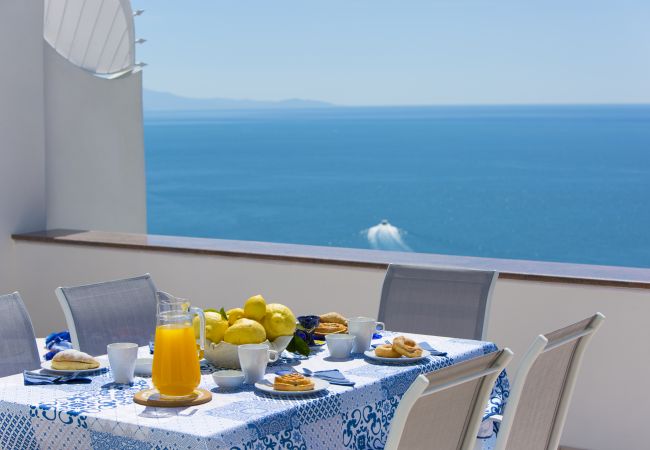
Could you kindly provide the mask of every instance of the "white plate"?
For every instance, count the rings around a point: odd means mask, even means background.
[[[313,390],[305,391],[281,391],[273,389],[273,381],[276,375],[274,374],[270,374],[265,376],[265,377],[262,381],[255,383],[255,388],[269,394],[283,396],[303,396],[312,394],[326,390],[330,386],[328,381],[313,377],[311,378],[315,385]]]
[[[65,370],[53,369],[51,365],[53,361],[49,360],[51,361],[46,361],[41,364],[42,369],[46,370],[48,372],[59,374],[71,374],[75,373],[80,374],[90,373],[102,370],[107,368],[108,366],[107,362],[102,360],[98,360],[100,364],[98,368],[91,369],[73,370]]]
[[[363,353],[369,359],[381,362],[397,363],[401,364],[405,364],[419,361],[424,359],[430,356],[430,352],[425,349],[420,357],[410,358],[402,356],[401,358],[394,358],[380,357],[375,354],[374,350],[368,350]]]

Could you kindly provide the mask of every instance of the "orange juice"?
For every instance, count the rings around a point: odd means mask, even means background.
[[[160,325],[156,327],[154,354],[152,372],[152,380],[155,387],[163,396],[189,396],[200,383],[200,368],[193,327],[189,324],[169,324],[167,325]]]

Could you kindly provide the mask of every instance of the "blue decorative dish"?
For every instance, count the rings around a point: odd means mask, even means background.
[[[320,317],[315,315],[306,315],[304,316],[299,316],[297,319],[300,325],[306,330],[310,331],[317,327],[318,326],[320,321]]]

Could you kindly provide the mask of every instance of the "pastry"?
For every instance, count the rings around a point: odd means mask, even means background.
[[[401,336],[394,338],[392,346],[393,350],[403,356],[410,358],[421,357],[423,350],[417,344],[413,339],[408,338],[404,336]]]
[[[376,347],[375,350],[375,355],[379,357],[388,358],[400,358],[402,355],[394,350],[392,344],[384,344]]]
[[[53,357],[51,365],[52,369],[59,370],[86,370],[99,368],[99,362],[88,354],[74,349],[67,349],[69,350],[60,351]]]
[[[347,319],[339,313],[335,312],[328,312],[330,313],[322,314],[320,317],[320,322],[323,323],[336,323],[344,325],[347,325]]]
[[[347,326],[343,324],[337,323],[325,323],[321,322],[318,327],[313,330],[314,334],[318,334],[323,335],[328,334],[343,333],[347,332]]]
[[[273,386],[275,390],[282,391],[306,391],[313,390],[316,384],[310,379],[300,374],[296,373],[292,373],[286,375],[276,376]]]

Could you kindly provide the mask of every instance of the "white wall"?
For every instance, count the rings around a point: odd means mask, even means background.
[[[146,198],[142,112],[142,71],[111,80],[96,77],[69,63],[46,43],[44,49],[45,91],[45,121],[47,204],[47,228],[91,229],[132,232],[146,232]]]
[[[383,273],[377,270],[286,262],[154,252],[145,252],[103,248],[68,246],[18,242],[17,265],[22,276],[21,291],[31,315],[37,333],[44,335],[56,328],[65,327],[65,321],[54,296],[54,289],[59,286],[82,284],[137,275],[150,272],[158,288],[190,299],[193,303],[205,307],[238,307],[251,295],[262,293],[268,300],[285,303],[298,314],[312,312],[316,309],[336,310],[349,315],[376,314]]]
[[[514,368],[535,334],[553,330],[586,317],[598,311],[607,316],[604,324],[593,338],[585,356],[562,439],[564,445],[585,449],[604,450],[649,448],[646,429],[647,408],[650,403],[650,328],[647,323],[650,313],[650,290],[508,280],[500,280],[496,286],[487,337],[503,346],[509,346],[515,353]]]
[[[18,289],[20,285],[14,262],[14,245],[10,237],[11,233],[42,230],[48,227],[68,227],[143,232],[146,228],[146,215],[141,90],[141,73],[112,81],[98,79],[52,55],[53,51],[43,40],[43,2],[36,0],[0,0],[0,294]]]
[[[35,231],[45,228],[45,188],[43,98],[43,78],[42,1],[0,0],[0,294],[15,290],[19,287],[16,280],[13,261],[14,245],[10,237],[11,233],[18,231]]]
[[[270,300],[285,303],[297,313],[313,313],[336,310],[348,315],[377,313],[383,274],[381,270],[311,264],[158,252],[19,242],[17,246],[17,264],[21,275],[20,286],[37,331],[41,336],[64,327],[64,320],[53,293],[54,287],[100,281],[150,272],[159,288],[190,299],[197,305],[205,307],[238,307],[250,294],[261,293]],[[495,289],[487,336],[501,346],[510,346],[520,357],[536,334],[552,330],[600,311],[608,317],[604,325],[594,338],[584,360],[562,443],[577,448],[597,450],[648,448],[644,425],[650,393],[646,388],[650,375],[650,329],[645,322],[650,315],[650,294],[648,290],[505,280],[499,280]]]

